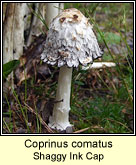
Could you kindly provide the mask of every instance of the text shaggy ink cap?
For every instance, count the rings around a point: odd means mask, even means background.
[[[79,63],[80,63],[85,66],[89,63],[92,63],[94,59],[95,59],[102,56],[102,52],[99,47],[97,40],[94,33],[92,29],[92,25],[89,23],[87,18],[78,10],[74,8],[70,8],[72,9],[67,9],[62,12],[56,17],[51,22],[47,36],[46,42],[45,43],[44,50],[41,55],[41,59],[48,64],[54,65],[57,64],[59,68],[65,65],[69,67],[78,67]]]

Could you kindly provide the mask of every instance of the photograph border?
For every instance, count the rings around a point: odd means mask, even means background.
[[[41,133],[29,134],[18,134],[14,133],[8,134],[4,134],[2,130],[3,130],[3,115],[2,111],[3,107],[2,108],[3,94],[3,61],[3,56],[0,58],[2,59],[1,62],[1,132],[0,136],[134,136],[136,135],[135,132],[135,99],[135,1],[60,1],[62,2],[58,1],[1,1],[1,55],[3,55],[2,44],[3,39],[2,34],[3,34],[2,23],[2,17],[3,12],[2,5],[4,3],[12,3],[23,2],[27,3],[32,2],[36,2],[40,3],[41,2],[50,3],[55,2],[60,3],[64,2],[62,3],[73,2],[71,3],[81,2],[91,2],[91,3],[95,2],[112,3],[133,3],[133,36],[134,53],[134,64],[133,81],[134,84],[133,89],[133,97],[134,95],[133,102],[133,115],[134,113],[133,128],[134,128],[133,133],[117,133],[100,134],[102,133],[96,134],[92,134],[88,133],[82,134],[76,134],[72,133],[72,134],[65,133],[45,134]]]

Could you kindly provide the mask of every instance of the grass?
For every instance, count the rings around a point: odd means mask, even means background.
[[[122,112],[123,109],[128,109],[129,113],[133,113],[133,99],[132,95],[133,85],[133,70],[130,65],[124,68],[129,72],[126,74],[124,74],[123,66],[117,65],[113,72],[118,73],[118,79],[120,79],[120,83],[121,87],[116,84],[112,83],[107,89],[107,85],[104,84],[105,88],[111,92],[111,94],[100,97],[100,96],[96,94],[91,98],[81,99],[81,101],[79,96],[74,97],[72,104],[72,110],[73,114],[78,114],[78,118],[76,121],[77,129],[81,129],[87,127],[91,128],[85,133],[94,133],[98,132],[109,133],[128,133],[132,132],[128,125],[127,121],[126,121]],[[127,13],[129,18],[130,16],[128,9],[132,8],[131,4],[127,4],[122,4],[117,4],[113,6],[113,4],[106,4],[105,7],[100,10],[101,13],[106,12],[106,17],[110,16],[110,20],[107,20],[107,23],[102,19],[106,32],[102,32],[98,25],[96,23],[92,18],[95,18],[89,14],[89,9],[84,9],[86,14],[90,19],[98,33],[98,39],[100,43],[104,43],[109,53],[104,54],[104,60],[111,60],[118,64],[120,63],[120,58],[122,58],[121,54],[119,59],[116,54],[112,53],[108,45],[116,44],[120,44],[120,47],[123,41],[128,50],[124,53],[129,55],[131,51],[129,46],[126,41],[126,35],[128,28],[126,17]],[[114,20],[115,22],[113,15],[116,10],[118,5],[121,7],[119,13],[122,13],[123,15],[118,14],[119,19],[116,18],[117,21],[122,19],[122,24],[117,23],[113,26]],[[109,31],[109,25],[112,26],[112,30],[114,27],[114,31]],[[107,79],[111,78],[111,74],[107,74]],[[124,30],[119,28],[124,26]],[[104,82],[103,77],[99,77]],[[124,59],[128,56],[124,55]],[[74,93],[78,93],[81,91],[77,91]],[[109,55],[107,59],[107,54]],[[108,73],[108,68],[106,72]],[[92,128],[95,126],[94,130]],[[116,33],[114,32],[116,29]],[[77,88],[80,89],[80,87]]]
[[[73,74],[72,86],[70,120],[74,127],[74,131],[86,133],[132,133],[133,129],[130,124],[133,117],[129,117],[133,114],[133,69],[129,62],[129,59],[133,60],[133,52],[128,44],[127,40],[132,40],[131,31],[133,34],[133,7],[132,3],[87,3],[65,3],[65,8],[74,7],[82,11],[90,20],[90,22],[94,24],[94,29],[97,34],[98,41],[104,48],[104,53],[102,61],[113,61],[118,65],[113,68],[106,68],[102,70],[101,69],[84,71],[80,68],[78,70],[74,69]],[[52,79],[57,71],[55,68],[52,75],[39,85],[33,78],[23,81],[23,89],[20,94],[16,91],[13,92],[14,96],[14,106],[12,106],[7,96],[5,97],[9,111],[5,114],[10,118],[10,122],[6,122],[5,117],[3,118],[4,130],[10,133],[14,132],[15,128],[23,127],[30,133],[36,133],[34,132],[42,133],[45,131],[46,125],[42,119],[38,110],[38,102],[48,98],[55,98],[55,93],[57,81]],[[23,97],[25,102],[29,103],[30,95],[31,91],[33,96],[32,103],[30,103],[30,107],[22,103]],[[118,54],[114,49],[118,48]],[[33,110],[31,108],[33,103]],[[32,126],[29,126],[30,122]]]
[[[104,133],[130,133],[130,129],[126,126],[127,124],[124,118],[122,111],[125,107],[126,109],[126,105],[124,105],[123,101],[120,97],[118,98],[112,94],[113,95],[108,95],[104,97],[101,97],[96,94],[94,94],[92,98],[85,98],[81,100],[80,101],[78,96],[76,96],[73,100],[71,108],[74,115],[78,114],[78,117],[76,121],[75,121],[77,128],[76,127],[77,130],[80,129],[87,127],[96,127],[95,131],[94,130],[90,129],[89,132],[90,133],[95,133],[96,130],[97,132],[101,131]]]

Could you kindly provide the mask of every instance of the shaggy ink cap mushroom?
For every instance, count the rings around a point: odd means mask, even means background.
[[[41,59],[48,64],[53,65],[57,64],[56,65],[61,68],[60,69],[59,73],[57,90],[56,95],[56,101],[60,101],[58,103],[54,104],[54,106],[52,116],[49,117],[49,122],[48,124],[51,128],[59,130],[67,130],[65,129],[72,126],[69,121],[70,101],[71,90],[72,68],[74,67],[78,67],[80,63],[85,66],[89,63],[92,63],[94,58],[95,59],[101,57],[102,53],[97,42],[97,40],[92,30],[92,26],[89,24],[88,20],[79,10],[72,8],[71,9],[67,9],[62,12],[56,17],[53,19],[49,27],[49,29],[42,54],[41,55]]]
[[[49,29],[44,47],[44,51],[42,52],[41,59],[48,64],[53,65],[57,64],[59,68],[65,65],[69,67],[78,67],[80,63],[81,64],[85,66],[89,63],[93,63],[93,60],[97,58],[102,56],[102,52],[99,47],[96,37],[92,29],[92,25],[89,23],[87,18],[78,10],[74,8],[70,8],[72,9],[67,9],[62,11],[58,16],[53,19],[49,27]]]

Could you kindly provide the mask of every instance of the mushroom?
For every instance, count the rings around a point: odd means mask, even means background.
[[[57,103],[55,103],[52,116],[50,116],[49,120],[49,124],[48,124],[51,128],[59,130],[64,130],[68,127],[72,126],[69,121],[70,101],[71,86],[72,72],[72,68],[75,67],[77,68],[80,64],[86,67],[88,63],[93,63],[93,60],[97,58],[102,56],[102,52],[99,47],[97,40],[94,33],[92,29],[92,25],[91,25],[86,17],[78,10],[74,8],[70,8],[70,9],[63,10],[60,14],[53,19],[49,27],[49,29],[46,40],[44,49],[41,55],[41,59],[48,64],[53,65],[57,64],[56,65],[60,68],[58,82],[56,97],[56,99]]]

